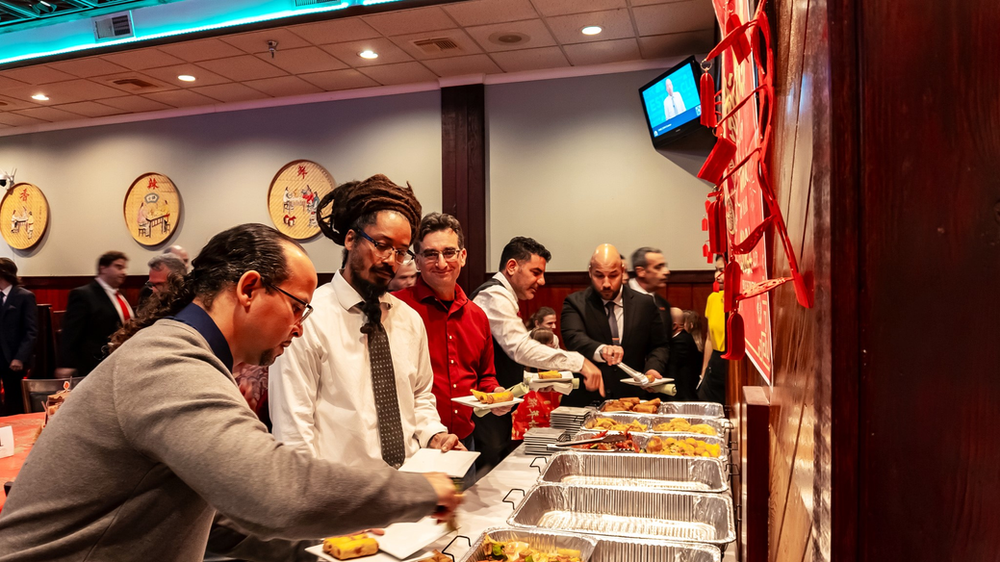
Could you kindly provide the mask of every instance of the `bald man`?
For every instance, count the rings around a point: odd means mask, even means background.
[[[637,293],[624,284],[624,268],[620,253],[611,244],[603,244],[596,249],[590,261],[589,270],[591,286],[566,297],[561,314],[562,335],[567,349],[578,352],[595,362],[601,369],[608,398],[631,396],[648,397],[649,393],[641,388],[619,382],[628,376],[615,365],[623,363],[653,378],[660,378],[666,374],[669,351],[669,336],[659,311],[652,299]],[[601,399],[597,394],[581,388],[563,399],[562,404],[582,406]]]

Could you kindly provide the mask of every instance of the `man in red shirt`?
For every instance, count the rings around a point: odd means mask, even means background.
[[[432,213],[422,218],[414,244],[420,274],[414,286],[392,293],[398,298],[416,310],[425,323],[434,379],[433,389],[441,422],[470,450],[474,450],[472,433],[474,428],[473,409],[451,402],[452,398],[469,396],[471,388],[488,393],[504,390],[495,378],[493,344],[488,320],[482,309],[467,297],[457,280],[467,256],[461,226],[456,218],[448,214]],[[492,409],[494,415],[505,415],[511,408]]]

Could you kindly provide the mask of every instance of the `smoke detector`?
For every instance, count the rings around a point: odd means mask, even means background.
[[[530,41],[530,37],[524,33],[508,31],[495,32],[488,37],[489,41],[495,44],[507,46],[519,45]]]

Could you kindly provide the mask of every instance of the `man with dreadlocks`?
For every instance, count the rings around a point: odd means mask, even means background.
[[[432,390],[433,378],[425,327],[419,314],[386,290],[398,267],[414,258],[408,249],[421,217],[421,207],[410,188],[398,186],[381,174],[362,181],[342,184],[321,200],[318,213],[322,233],[345,248],[344,267],[325,285],[317,289],[313,303],[315,311],[303,325],[304,336],[293,343],[271,371],[269,382],[270,411],[275,437],[288,444],[305,446],[316,456],[355,466],[384,465],[398,467],[423,446],[446,450],[464,448],[455,434],[449,434],[440,420]]]
[[[436,516],[445,520],[458,504],[453,483],[444,475],[405,474],[385,467],[348,468],[276,442],[246,404],[231,373],[234,362],[268,365],[301,331],[317,281],[315,268],[300,246],[272,228],[253,224],[236,226],[210,239],[179,288],[160,294],[112,338],[112,353],[75,389],[45,427],[12,488],[0,519],[0,562],[137,561],[200,562],[211,539],[213,551],[257,561],[302,559],[283,539],[321,538],[397,521],[416,521],[440,508]],[[238,529],[255,537],[211,531],[217,513]]]

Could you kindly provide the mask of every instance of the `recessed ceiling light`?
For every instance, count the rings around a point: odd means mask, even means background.
[[[49,97],[44,94],[39,93],[32,96],[33,97],[31,98],[39,101],[48,101]]]
[[[176,78],[181,81],[188,82],[193,82],[197,79],[194,76],[190,75],[180,75]]]
[[[370,59],[376,59],[379,55],[375,52],[371,50],[365,50],[358,53],[361,58]]]
[[[596,35],[602,32],[602,28],[599,26],[589,26],[582,28],[581,32],[585,35]]]

